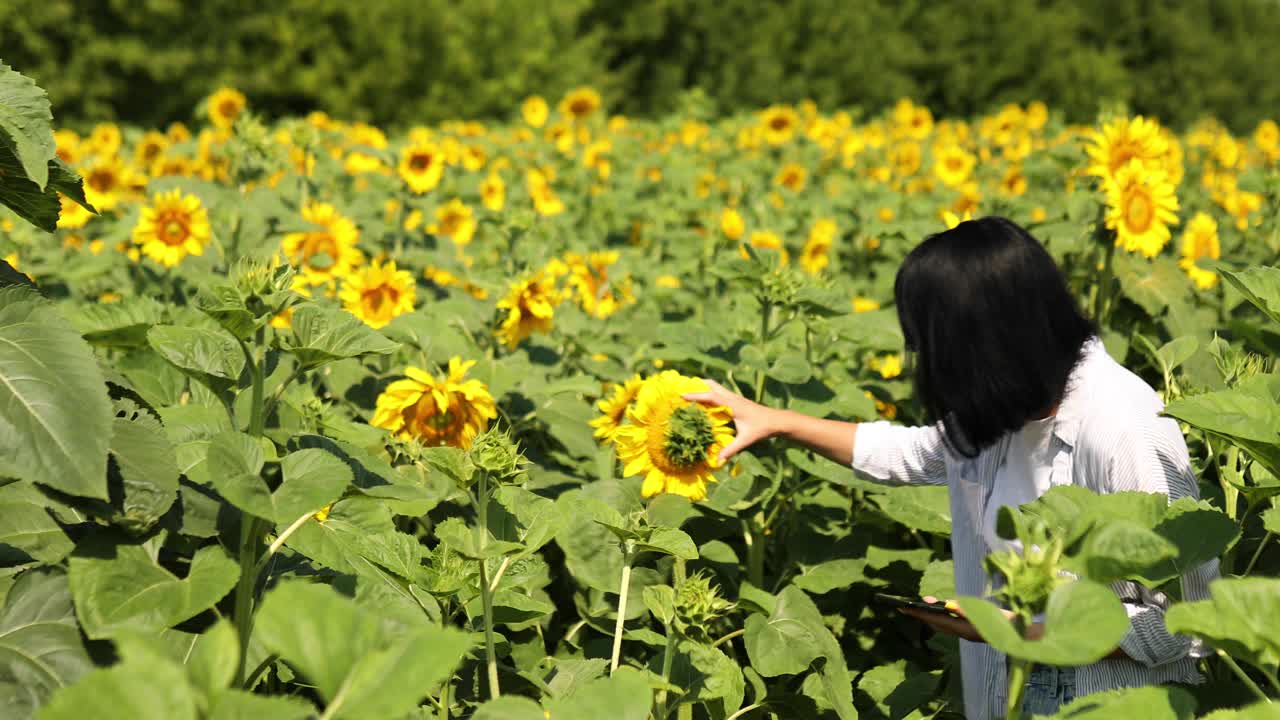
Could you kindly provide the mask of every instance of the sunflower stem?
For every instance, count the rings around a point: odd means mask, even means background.
[[[1232,671],[1258,699],[1266,703],[1271,703],[1272,701],[1229,654],[1219,648],[1216,653]]]
[[[610,674],[615,673],[619,664],[622,640],[624,629],[633,555],[632,542],[628,540],[624,552],[623,564],[621,575],[617,615],[613,640],[610,664]]]
[[[1025,687],[1031,665],[1030,661],[1018,658],[1011,658],[1008,676],[1009,685],[1008,689],[1007,708],[1006,720],[1022,720],[1022,706]]]
[[[1241,576],[1248,576],[1254,568],[1267,544],[1272,537],[1273,533],[1268,530],[1256,549]]]
[[[233,618],[240,643],[240,657],[234,678],[234,687],[243,687],[246,677],[246,663],[253,624],[253,614],[256,587],[259,575],[258,555],[268,527],[266,522],[246,513],[241,513],[241,528],[238,555],[240,567],[240,577],[236,588]],[[242,342],[241,347],[250,366],[252,383],[251,388],[251,406],[248,433],[256,438],[262,437],[264,426],[264,407],[265,353],[263,349],[265,338],[265,328],[259,328],[256,337],[256,352],[250,352],[249,347]]]
[[[770,333],[770,323],[772,308],[772,304],[767,300],[761,300],[761,317],[760,340],[762,353],[769,339]],[[765,378],[765,371],[761,369],[756,371],[755,386],[755,402],[759,403],[763,401]]]
[[[668,685],[673,662],[675,646],[677,641],[676,633],[671,624],[667,622],[664,626],[666,637],[666,644],[664,652],[662,667],[662,686],[659,690],[656,702],[657,706],[654,717],[660,719],[665,718],[667,714]]]
[[[489,586],[484,555],[484,551],[487,545],[487,537],[488,473],[483,471],[479,473],[477,506],[478,512],[477,544],[481,557],[478,561],[479,567],[479,582],[482,604],[487,663],[487,673],[491,700],[501,697],[499,682],[496,652],[493,629],[493,594]]]

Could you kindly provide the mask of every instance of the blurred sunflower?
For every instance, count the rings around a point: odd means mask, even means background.
[[[714,482],[713,471],[721,465],[717,455],[734,437],[729,425],[731,414],[727,407],[708,407],[682,399],[685,393],[707,391],[707,384],[698,378],[686,377],[673,370],[666,370],[645,380],[626,412],[628,423],[616,429],[614,436],[619,458],[624,462],[624,476],[644,475],[642,496],[651,497],[663,492],[675,493],[696,501],[705,499],[707,482]]]
[[[535,128],[541,128],[546,122],[549,112],[548,105],[545,99],[537,95],[526,97],[521,106],[521,111],[524,121],[529,125]]]
[[[723,234],[730,240],[739,240],[742,236],[745,230],[745,224],[741,215],[735,208],[727,207],[722,210],[720,218],[720,227]]]
[[[166,267],[175,267],[188,255],[202,255],[211,233],[207,212],[196,195],[185,195],[178,189],[155,195],[151,204],[143,208],[138,223],[133,230],[132,239],[144,254]]]
[[[867,366],[878,373],[884,379],[892,379],[898,377],[901,373],[903,369],[902,359],[901,355],[893,354],[881,356],[874,356],[868,360]]]
[[[113,122],[97,123],[91,131],[87,141],[90,152],[100,156],[113,156],[117,154],[122,144],[123,138],[120,128]]]
[[[1220,258],[1220,245],[1217,222],[1207,213],[1198,212],[1188,223],[1182,236],[1181,258],[1179,264],[1197,287],[1202,290],[1212,289],[1218,282],[1218,276],[1216,272],[1198,267],[1196,263],[1201,257],[1216,260]]]
[[[222,130],[228,130],[247,105],[246,97],[239,91],[233,88],[223,87],[213,93],[209,98],[207,104],[207,110],[210,120],[214,126]]]
[[[555,309],[563,299],[555,284],[555,279],[551,274],[541,271],[511,284],[507,296],[498,302],[497,310],[506,313],[494,335],[509,348],[513,349],[523,340],[535,332],[547,333],[551,330]]]
[[[86,200],[100,212],[112,211],[130,190],[129,174],[127,169],[116,156],[97,158],[87,169],[82,171],[83,183]]]
[[[60,211],[57,223],[57,229],[76,229],[83,228],[93,216],[93,213],[86,209],[78,203],[65,196],[60,196]]]
[[[1158,255],[1170,238],[1169,225],[1177,225],[1178,201],[1173,187],[1162,170],[1151,169],[1135,157],[1126,165],[1120,168],[1105,184],[1107,202],[1105,225],[1116,232],[1116,244],[1129,252],[1139,252],[1149,258]]]
[[[948,145],[937,153],[933,167],[933,171],[938,180],[948,187],[958,187],[968,180],[976,163],[976,159],[973,155],[957,145]]]
[[[621,383],[612,384],[612,391],[610,395],[598,401],[596,406],[602,414],[598,417],[591,420],[589,424],[594,428],[594,436],[605,441],[612,441],[625,418],[626,411],[637,395],[642,385],[643,381],[639,373]]]
[[[608,318],[621,307],[635,302],[629,277],[616,284],[609,278],[609,268],[618,261],[618,251],[599,251],[583,256],[573,253],[566,257],[569,272],[567,284],[572,289],[579,304],[588,315],[600,319]]]
[[[771,145],[780,145],[786,143],[793,137],[800,122],[799,117],[795,110],[789,106],[781,105],[775,105],[761,111],[760,120],[764,133],[765,140]]]
[[[1086,148],[1090,163],[1086,169],[1087,173],[1107,180],[1113,177],[1133,160],[1138,160],[1145,168],[1158,169],[1162,167],[1164,157],[1168,150],[1167,144],[1156,121],[1137,116],[1133,118],[1119,118],[1103,125],[1102,130],[1090,129],[1087,134],[1089,144]]]
[[[526,182],[529,194],[534,203],[535,209],[540,215],[549,216],[560,214],[566,209],[564,203],[555,192],[545,174],[535,169],[530,169],[526,175]]]
[[[345,277],[340,295],[344,308],[373,328],[380,329],[396,317],[413,311],[416,298],[416,286],[412,275],[407,271],[398,269],[394,261],[383,264],[375,259],[370,265]]]
[[[295,289],[332,284],[335,280],[348,276],[363,260],[363,255],[357,247],[359,232],[352,220],[340,214],[333,205],[309,200],[303,207],[301,214],[304,220],[320,227],[314,230],[286,234],[281,241],[282,251],[288,261],[300,270],[294,281]]]
[[[449,360],[448,373],[438,378],[417,367],[409,366],[404,370],[407,378],[390,383],[376,400],[375,412],[370,424],[387,430],[401,440],[416,440],[424,445],[468,448],[476,435],[485,430],[497,415],[494,400],[485,384],[478,380],[465,378],[467,371],[475,364],[474,360],[463,362],[458,356]]]
[[[787,265],[790,259],[790,255],[783,243],[782,239],[777,233],[767,230],[753,231],[748,238],[748,244],[752,247],[757,249],[772,250],[778,253],[782,265]],[[745,248],[740,246],[740,255],[745,259],[749,258]]]
[[[801,252],[799,263],[806,272],[812,275],[818,274],[829,265],[829,252],[833,244],[838,231],[834,220],[827,218],[821,218],[814,223],[807,240]]]
[[[168,137],[162,133],[153,130],[145,133],[135,146],[134,155],[136,163],[144,168],[150,167],[156,159],[160,157],[170,145]]]
[[[558,109],[560,114],[575,121],[580,121],[588,117],[600,108],[602,102],[599,93],[590,87],[580,87],[571,91],[559,102]]]
[[[470,243],[473,238],[477,225],[472,209],[455,197],[444,205],[437,208],[435,212],[436,222],[429,225],[427,231],[434,235],[447,237],[457,246],[462,247]]]
[[[435,188],[442,178],[444,167],[444,156],[439,147],[431,142],[415,142],[402,150],[398,166],[398,173],[414,194],[423,194]]]
[[[501,212],[505,203],[505,183],[501,177],[495,173],[490,175],[480,184],[481,203],[488,209],[494,212]]]
[[[778,186],[786,188],[794,192],[799,192],[803,190],[807,182],[807,171],[800,165],[793,163],[787,163],[778,172],[773,179],[773,183]]]
[[[1027,181],[1020,166],[1016,165],[1011,165],[1006,170],[1001,179],[1000,186],[1000,190],[1002,194],[1009,196],[1017,197],[1025,194],[1027,187]]]

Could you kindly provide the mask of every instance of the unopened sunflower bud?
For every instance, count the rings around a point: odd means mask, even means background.
[[[516,443],[506,431],[491,429],[476,435],[468,451],[471,460],[475,467],[487,472],[496,479],[504,479],[519,474],[521,465],[527,462],[520,453]]]

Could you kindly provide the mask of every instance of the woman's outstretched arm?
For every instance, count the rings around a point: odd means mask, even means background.
[[[858,423],[818,418],[787,410],[770,408],[752,401],[725,388],[713,380],[707,379],[708,391],[683,395],[685,399],[715,406],[726,406],[731,410],[737,431],[735,439],[720,452],[721,462],[762,440],[777,436],[785,437],[847,467],[851,466]]]

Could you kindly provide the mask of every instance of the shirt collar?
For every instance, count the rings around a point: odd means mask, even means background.
[[[1075,447],[1083,415],[1086,409],[1088,390],[1088,375],[1099,362],[1110,358],[1101,340],[1095,336],[1086,341],[1079,359],[1069,375],[1064,394],[1055,415],[1054,434],[1071,447]]]

